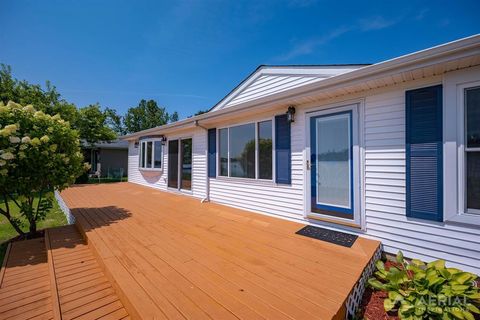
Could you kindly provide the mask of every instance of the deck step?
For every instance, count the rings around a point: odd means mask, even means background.
[[[51,292],[56,291],[59,310],[62,319],[98,319],[104,317],[110,319],[126,319],[130,316],[111,283],[104,273],[101,267],[75,226],[70,225],[61,227],[46,230],[46,239],[51,268],[51,272],[54,276],[54,287]]]
[[[45,237],[25,241],[13,242],[9,245],[0,273],[0,320],[16,320],[37,318],[58,320],[63,319],[109,319],[113,320],[130,319],[130,316],[116,292],[113,285],[105,275],[92,252],[75,226],[72,225],[45,230]]]
[[[40,238],[18,242],[14,242],[9,245],[9,249],[6,255],[0,276],[0,319],[28,319],[36,317],[44,319],[54,319],[54,310],[53,297],[50,282],[50,274],[44,238]]]

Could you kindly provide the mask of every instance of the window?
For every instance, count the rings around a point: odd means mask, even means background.
[[[161,140],[150,139],[146,140],[140,141],[139,148],[140,146],[139,155],[139,168],[144,169],[150,169],[157,170],[162,168],[162,154],[163,148]]]
[[[250,123],[218,130],[219,164],[219,176],[224,176],[242,178],[272,180],[273,176],[273,129],[272,120],[255,123]]]
[[[465,163],[466,203],[467,212],[479,214],[480,212],[480,87],[479,87],[465,89]]]
[[[264,179],[271,180],[273,176],[272,172],[273,172],[272,164],[273,162],[273,148],[272,121],[264,121],[258,123],[258,139],[259,161],[259,178]]]

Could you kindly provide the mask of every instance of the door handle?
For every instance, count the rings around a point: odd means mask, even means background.
[[[308,159],[306,162],[306,169],[309,170],[311,169],[310,161]]]

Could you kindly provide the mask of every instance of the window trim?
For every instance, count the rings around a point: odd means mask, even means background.
[[[164,163],[164,147],[163,142],[161,138],[146,138],[142,139],[139,139],[139,154],[138,169],[142,171],[163,171]],[[144,144],[145,146],[147,142],[152,142],[152,150],[151,161],[152,167],[150,167],[142,166],[142,155],[144,148]],[[154,167],[155,163],[155,142],[160,142],[161,146],[161,154],[160,156],[161,160],[161,164],[160,168],[156,168]],[[145,155],[145,166],[147,161],[146,157],[146,153]]]
[[[466,100],[466,94],[469,89],[480,89],[480,81],[477,82],[460,85],[458,89],[460,103],[458,105],[460,113],[459,114],[461,124],[459,131],[461,137],[458,158],[459,160],[458,164],[459,175],[458,173],[459,189],[459,209],[461,215],[469,215],[480,216],[480,209],[468,208],[467,203],[467,155],[468,152],[480,152],[480,147],[472,148],[468,148],[466,136],[467,135]]]
[[[216,134],[216,142],[217,156],[216,154],[217,163],[216,178],[223,179],[245,181],[259,181],[275,183],[276,174],[275,159],[275,118],[273,115],[272,117],[264,118],[258,120],[233,123],[226,126],[217,127]],[[239,177],[230,177],[230,128],[245,125],[247,124],[255,124],[255,178]],[[259,178],[259,156],[258,131],[259,123],[268,121],[271,121],[272,125],[272,179],[263,179]],[[220,175],[221,164],[220,149],[220,130],[227,129],[227,176],[223,175]]]

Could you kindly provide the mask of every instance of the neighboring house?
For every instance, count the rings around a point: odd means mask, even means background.
[[[109,143],[106,142],[98,143],[91,145],[84,144],[82,148],[83,149],[85,161],[91,165],[90,174],[100,177],[120,178],[128,176],[128,141],[116,140]]]
[[[429,260],[440,258],[447,260],[449,265],[480,273],[480,35],[463,39],[372,65],[261,66],[207,113],[170,124],[124,136],[129,143],[129,181],[136,183],[277,217],[350,232],[381,240],[385,251],[393,253],[401,249],[406,256]]]

